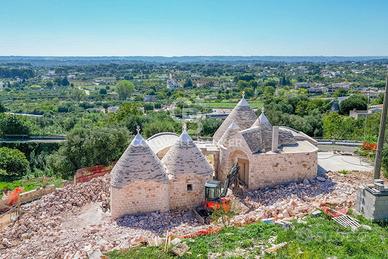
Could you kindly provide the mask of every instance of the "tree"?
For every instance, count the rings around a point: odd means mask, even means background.
[[[7,111],[7,110],[3,104],[1,102],[0,105],[0,113],[3,113]]]
[[[202,136],[212,136],[220,126],[222,122],[222,120],[214,118],[207,118],[202,121],[202,128],[200,134]]]
[[[65,86],[69,86],[70,84],[70,83],[66,77],[65,77],[61,79],[60,84],[60,85]]]
[[[47,81],[46,83],[46,87],[51,89],[54,85],[55,84],[51,81]]]
[[[106,95],[107,93],[107,89],[103,88],[102,87],[99,91],[99,94],[102,95]]]
[[[107,165],[119,158],[127,146],[130,134],[126,129],[122,128],[75,128],[67,135],[65,144],[59,148],[59,150],[48,158],[48,162],[53,171],[61,174],[62,176],[67,177],[72,176],[75,171],[80,168],[96,165]]]
[[[120,99],[124,100],[128,98],[133,91],[134,89],[134,85],[131,81],[125,80],[121,80],[117,82],[116,86],[116,90],[118,94]]]
[[[26,157],[22,152],[17,149],[13,149],[5,147],[0,147],[0,181],[8,181],[12,180],[17,179],[28,173],[30,169],[29,163]]]
[[[192,88],[193,87],[193,83],[191,79],[192,78],[187,78],[184,83],[183,86],[185,88]]]
[[[26,121],[21,119],[15,115],[7,115],[0,117],[0,134],[5,135],[29,135],[30,133],[30,128]]]
[[[367,99],[365,96],[359,95],[353,95],[348,98],[344,100],[340,103],[340,113],[344,115],[348,115],[350,111],[354,109],[359,110],[366,110],[367,108]]]
[[[341,87],[342,88],[338,88],[333,94],[334,97],[342,97],[347,95],[347,90]]]

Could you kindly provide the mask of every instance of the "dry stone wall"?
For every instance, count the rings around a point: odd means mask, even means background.
[[[211,180],[212,176],[201,175],[191,174],[186,174],[184,175],[179,175],[175,177],[170,179],[169,184],[170,209],[186,209],[195,207],[199,205],[204,202],[205,198],[204,187],[206,181]]]
[[[167,182],[149,181],[143,181],[139,180],[128,184],[122,188],[111,187],[111,213],[113,218],[118,218],[124,215],[146,213],[144,212],[159,211],[164,212],[169,210],[169,187]]]
[[[272,186],[277,184],[306,179],[310,179],[316,177],[317,173],[317,152],[299,153],[287,153],[281,154],[269,153],[254,155],[254,159],[250,159],[249,180],[249,189],[255,189],[263,187]]]

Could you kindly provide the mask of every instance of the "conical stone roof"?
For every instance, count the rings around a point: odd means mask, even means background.
[[[253,124],[252,127],[258,126],[263,127],[272,128],[272,126],[270,122],[264,113],[264,108],[262,108],[262,111],[260,115],[257,119]]]
[[[163,182],[168,181],[166,173],[163,166],[160,161],[140,134],[138,133],[134,138],[131,143],[122,155],[112,170],[111,175],[111,185],[117,188],[122,188],[130,182],[138,180],[150,180]]]
[[[227,129],[218,142],[218,145],[221,146],[226,147],[233,146],[233,144],[237,144],[232,142],[236,139],[234,139],[234,136],[239,133],[241,129],[238,126],[238,125],[233,122],[232,122]]]
[[[243,96],[242,98],[236,106],[228,116],[217,130],[214,135],[213,138],[214,143],[217,143],[230,125],[233,122],[242,130],[246,129],[252,126],[252,124],[256,121],[257,117],[254,111],[250,108],[248,103]]]
[[[185,129],[184,129],[178,140],[174,144],[169,150],[163,158],[162,161],[166,169],[168,175],[190,174],[207,175],[212,175],[213,169],[200,150],[196,145],[188,134]]]

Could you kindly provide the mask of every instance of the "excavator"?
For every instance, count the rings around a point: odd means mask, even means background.
[[[223,184],[223,187],[221,187],[221,182],[216,180],[210,180],[205,183],[205,200],[204,204],[195,208],[194,212],[202,219],[203,223],[210,223],[210,217],[213,211],[221,209],[226,212],[229,212],[231,208],[231,200],[226,197],[228,190],[233,184],[235,188],[239,188],[239,182],[238,177],[239,167],[236,162],[232,167],[226,179]]]

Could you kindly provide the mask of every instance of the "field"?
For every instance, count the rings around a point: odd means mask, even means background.
[[[53,184],[59,188],[62,184],[63,179],[52,177],[36,177],[38,178],[27,179],[23,179],[10,182],[4,182],[0,181],[0,190],[12,190],[16,188],[17,187],[22,187],[25,192],[28,191],[32,190],[52,184]],[[2,191],[0,192],[0,199],[3,195]]]
[[[287,229],[275,224],[256,223],[245,227],[237,228],[227,228],[218,234],[190,239],[183,241],[191,248],[182,258],[254,258],[257,256],[262,256],[268,258],[326,258],[330,257],[341,258],[388,258],[388,227],[369,222],[361,218],[358,219],[364,224],[371,227],[369,231],[367,227],[354,231],[341,227],[324,215],[316,217],[309,217],[305,220],[292,223],[291,227]],[[165,252],[162,247],[141,247],[128,250],[110,252],[108,256],[113,259],[126,258],[175,258],[170,251]],[[287,242],[286,246],[280,249],[275,253],[265,253],[264,249],[283,242]]]
[[[222,109],[233,109],[236,105],[236,103],[240,100],[233,101],[235,100],[226,100],[224,101],[212,102],[208,102],[200,103],[200,105],[207,108]],[[262,108],[264,104],[263,103],[261,100],[253,100],[249,102],[251,108],[256,109]]]

